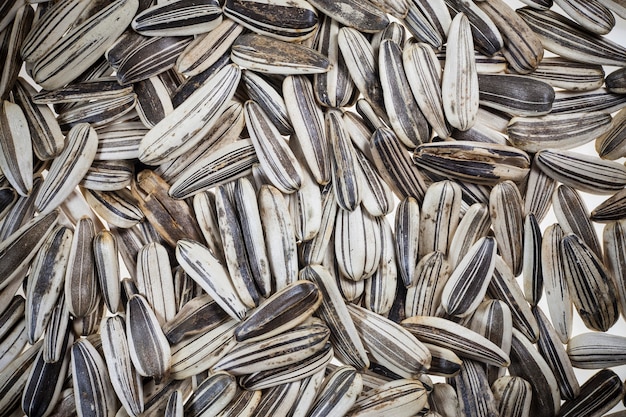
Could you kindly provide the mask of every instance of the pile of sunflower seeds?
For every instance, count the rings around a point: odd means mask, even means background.
[[[626,156],[626,48],[605,37],[626,14],[625,0],[553,0],[523,0],[528,5],[515,11],[504,0],[166,0],[69,0],[49,1],[3,0],[0,11],[0,416],[61,416],[445,416],[601,416],[623,403],[626,386],[613,368],[626,364],[626,338],[609,331],[626,313],[626,167],[617,160]],[[581,193],[603,194],[606,200],[590,212]],[[588,380],[580,382],[574,368],[594,371]],[[574,150],[594,141],[597,155]],[[574,335],[574,321],[581,320],[588,331]],[[601,242],[593,223],[605,224]],[[543,225],[550,211],[558,222]]]

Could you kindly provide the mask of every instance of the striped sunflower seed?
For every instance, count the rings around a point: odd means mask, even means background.
[[[562,343],[567,343],[571,335],[573,323],[572,303],[569,286],[566,281],[564,266],[563,254],[560,248],[561,242],[564,236],[563,230],[558,224],[554,224],[547,227],[543,236],[541,254],[541,261],[545,292],[549,313],[552,323],[560,338]]]
[[[59,38],[44,54],[34,62],[33,71],[33,79],[44,88],[50,90],[63,86],[72,81],[91,66],[112,44],[117,37],[121,35],[130,22],[138,8],[138,0],[117,0],[99,11],[80,24],[70,29],[64,36]]]
[[[532,388],[531,415],[538,416],[546,416],[556,415],[560,409],[561,400],[557,382],[550,368],[533,344],[522,334],[517,329],[513,329],[513,336],[511,350],[511,363],[509,367],[509,371],[510,375],[520,377],[528,381],[533,381]]]
[[[288,42],[295,42],[305,40],[314,34],[318,26],[318,18],[316,10],[306,1],[302,0],[293,1],[281,0],[274,0],[262,3],[248,0],[227,0],[224,6],[224,15],[253,32]],[[281,18],[278,22],[276,19],[276,13],[280,14]]]
[[[344,414],[353,406],[361,392],[363,387],[362,377],[353,367],[349,366],[337,367],[325,380],[323,386],[319,388],[319,392],[308,413],[312,417],[320,417],[330,415],[340,415]]]
[[[611,11],[598,0],[585,2],[577,0],[556,0],[555,3],[575,22],[590,32],[600,35],[606,35],[612,30],[615,25],[615,18]]]
[[[598,372],[588,379],[581,387],[579,395],[572,400],[565,401],[561,407],[558,415],[561,417],[567,417],[577,415],[601,415],[611,409],[622,400],[626,390],[620,377],[613,371],[609,369],[603,369]]]
[[[540,11],[525,7],[516,11],[539,37],[544,48],[560,56],[574,61],[593,64],[622,66],[626,65],[626,48],[599,35],[592,34],[584,30],[567,18],[551,10]]]
[[[143,412],[144,406],[143,385],[140,377],[131,361],[130,354],[130,350],[127,339],[124,319],[120,315],[109,317],[102,322],[100,330],[103,352],[112,386],[118,398],[129,416],[136,416]]]
[[[379,55],[378,60],[380,79],[385,109],[391,125],[398,137],[407,147],[412,148],[426,141],[430,138],[429,126],[414,97],[411,91],[408,78],[405,72],[401,45],[391,40],[383,40],[379,48]]]
[[[368,33],[377,32],[385,28],[388,24],[389,20],[383,11],[370,3],[365,3],[354,0],[328,1],[327,0],[313,0],[309,1],[316,9],[321,11],[326,15],[349,27],[354,27],[357,31]]]
[[[415,151],[412,159],[415,164],[435,174],[479,184],[495,185],[495,183],[506,180],[511,180],[518,183],[528,175],[530,160],[526,153],[510,146],[495,144],[484,144],[466,141],[455,141],[453,142],[439,142],[420,145]]]
[[[406,319],[401,322],[402,325],[424,343],[428,343],[443,347],[451,350],[462,358],[466,358],[497,366],[508,366],[510,361],[508,355],[492,342],[479,334],[461,325],[444,318],[424,316],[414,316]]]
[[[614,116],[611,124],[607,131],[606,131],[596,139],[596,150],[601,158],[606,159],[615,160],[625,155],[626,155],[626,143],[625,139],[626,131],[626,109],[622,109]]]
[[[554,328],[539,307],[535,307],[534,312],[539,328],[539,335],[538,348],[542,356],[551,368],[558,383],[562,399],[566,400],[570,400],[578,396],[580,389],[569,353],[567,352]]]
[[[324,348],[331,332],[326,325],[318,318],[304,323],[271,338],[258,341],[247,341],[240,343],[217,362],[211,369],[226,371],[234,375],[240,375],[280,368],[295,364],[312,356]]]
[[[27,284],[25,316],[29,343],[34,344],[42,335],[49,320],[62,288],[62,283],[71,253],[71,247],[73,231],[64,226],[58,226],[47,238],[38,252],[33,261]],[[55,267],[50,268],[51,264]]]
[[[155,314],[148,302],[142,295],[136,294],[129,299],[126,308],[126,328],[130,357],[139,375],[155,378],[158,382],[166,379],[170,371],[172,357],[169,343],[162,331]]]
[[[194,1],[186,0],[179,0],[175,1],[156,5],[142,11],[135,16],[131,22],[131,26],[136,32],[145,36],[184,36],[195,35],[208,32],[218,26],[222,20],[222,11],[219,3],[215,0]]]
[[[602,262],[594,252],[583,242],[581,238],[573,234],[567,234],[561,242],[561,249],[563,253],[563,264],[568,286],[571,290],[572,299],[584,324],[589,328],[605,332],[617,321],[619,315],[616,290],[614,284]]]
[[[231,58],[234,63],[244,68],[264,73],[274,74],[295,75],[300,74],[304,75],[327,72],[331,66],[327,58],[313,49],[301,44],[284,42],[280,40],[257,34],[247,34],[238,37],[233,44],[231,50]]]
[[[504,376],[495,381],[491,387],[500,417],[529,416],[532,397],[532,393],[531,384],[522,378],[518,377],[514,377]]]
[[[235,328],[235,336],[238,341],[257,341],[273,337],[302,323],[312,315],[322,302],[322,294],[313,282],[298,280],[275,293],[260,305],[242,322]]]
[[[471,29],[471,38],[475,38],[476,49],[487,56],[491,56],[502,49],[503,45],[503,39],[498,29],[490,17],[478,7],[476,3],[457,0],[445,0],[451,15],[455,16],[462,13],[467,16]],[[450,41],[450,28],[448,31],[448,38]],[[448,46],[452,45],[448,42]]]
[[[449,315],[459,317],[466,317],[474,312],[486,294],[489,283],[495,267],[496,251],[496,242],[492,237],[480,238],[459,262],[458,266],[453,270],[446,282],[441,295],[441,304],[443,308]]]
[[[379,415],[386,412],[393,412],[396,417],[407,417],[413,415],[416,410],[422,410],[427,403],[427,394],[423,384],[419,380],[399,379],[385,384],[369,391],[355,402],[354,406],[349,411],[347,416],[354,417],[367,417]]]
[[[352,304],[348,304],[348,310],[366,349],[369,353],[372,361],[383,366],[398,375],[405,378],[414,378],[429,368],[431,359],[430,352],[418,339],[403,327],[377,314]]]
[[[606,161],[594,156],[585,155],[577,152],[551,149],[540,150],[536,155],[537,164],[546,174],[557,180],[578,190],[596,194],[609,194],[621,190],[626,184],[626,169],[623,165],[613,161]]]
[[[479,102],[479,85],[474,56],[474,43],[470,31],[470,25],[468,17],[463,13],[458,13],[452,21],[448,34],[449,40],[446,50],[446,62],[442,78],[443,109],[447,120],[450,125],[462,131],[466,131],[474,125],[476,120]]]
[[[176,258],[187,274],[193,278],[230,316],[236,320],[242,320],[246,314],[247,308],[240,299],[231,281],[227,270],[209,249],[196,241],[185,239],[180,239],[176,246]]]
[[[0,112],[0,168],[8,181],[21,196],[26,196],[31,192],[33,185],[33,176],[32,141],[26,117],[22,109],[19,105],[3,100]]]
[[[601,112],[591,112],[587,113],[572,113],[549,115],[538,117],[515,117],[510,121],[507,131],[512,144],[528,152],[536,152],[547,148],[567,150],[583,145],[605,134],[611,128],[612,120],[611,115]]]
[[[501,51],[511,69],[520,74],[533,73],[543,61],[544,49],[541,40],[515,11],[505,2],[498,0],[493,0],[486,2],[478,2],[477,5],[493,22],[499,31],[503,39],[503,46]],[[552,0],[548,0],[551,4]]]

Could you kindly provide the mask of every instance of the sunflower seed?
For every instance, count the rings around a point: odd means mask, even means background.
[[[94,161],[85,174],[79,184],[81,187],[97,191],[115,191],[123,189],[127,187],[131,184],[133,175],[133,166],[131,161],[123,160],[118,161]]]
[[[399,379],[385,384],[369,391],[365,395],[358,399],[348,413],[347,416],[354,417],[367,417],[380,415],[380,413],[393,412],[394,416],[399,417],[407,417],[413,415],[416,410],[421,410],[427,403],[427,396],[426,391],[423,385],[420,381],[407,379]]]
[[[233,62],[243,68],[265,73],[275,74],[294,75],[300,74],[304,75],[327,72],[331,66],[327,58],[311,48],[300,44],[290,43],[256,34],[247,34],[238,37],[233,44],[231,50],[231,58]]]
[[[427,187],[423,175],[411,161],[410,156],[392,130],[383,127],[376,130],[370,142],[370,146],[373,161],[382,176],[396,195],[400,198],[411,196],[415,198],[418,202],[422,201]]]
[[[512,317],[510,308],[506,303],[500,300],[484,300],[479,306],[471,317],[469,324],[469,328],[485,337],[501,348],[506,354],[510,353],[510,349],[512,336]],[[492,383],[499,377],[505,374],[505,369],[491,366],[485,368],[487,378],[490,384]]]
[[[293,154],[288,145],[268,116],[257,102],[251,100],[244,103],[244,113],[248,130],[251,139],[259,159],[260,164],[271,183],[283,193],[291,193],[297,190],[301,187],[302,175],[300,164]]]
[[[308,167],[318,184],[323,185],[330,181],[330,159],[328,155],[327,133],[322,110],[315,101],[313,86],[305,76],[286,76],[282,86],[286,109],[292,124],[295,135],[289,140],[295,142],[300,148]]]
[[[495,265],[497,243],[491,236],[480,239],[472,246],[464,257],[460,260],[458,265],[447,280],[441,294],[441,305],[449,315],[459,317],[466,317],[474,312],[486,294]]]
[[[528,76],[545,82],[556,88],[561,88],[573,91],[591,91],[600,88],[604,82],[604,71],[601,65],[580,63],[559,57],[544,57],[533,72],[528,74]],[[607,88],[610,88],[607,83]]]
[[[511,143],[528,152],[537,152],[543,149],[553,148],[565,150],[580,146],[606,133],[611,128],[611,115],[600,112],[591,112],[587,113],[572,113],[549,115],[538,117],[513,117],[508,127],[508,132]]]
[[[461,417],[462,415],[456,390],[451,384],[441,382],[434,385],[429,397],[429,402],[432,412],[437,412],[445,417]]]
[[[335,224],[337,210],[338,210],[333,189],[327,186],[322,195],[322,212],[319,230],[317,234],[309,241],[301,243],[299,247],[299,253],[301,261],[305,265],[321,265],[327,250],[328,245],[331,239]],[[334,245],[333,252],[334,254]]]
[[[468,18],[468,22],[471,27],[471,38],[475,38],[474,42],[478,51],[490,57],[503,48],[503,39],[497,27],[487,14],[480,9],[476,3],[459,0],[445,0],[451,15],[455,18],[457,14],[464,14]],[[451,39],[450,34],[448,30],[448,39]],[[448,47],[452,44],[448,43]]]
[[[626,146],[625,138],[626,128],[626,109],[621,109],[614,117],[611,125],[605,132],[596,139],[596,149],[600,157],[604,159],[616,160],[626,154],[625,146]]]
[[[626,106],[626,99],[623,94],[617,94],[611,92],[605,88],[601,88],[596,90],[583,92],[569,91],[557,91],[555,97],[551,113],[554,114],[562,113],[585,112],[593,112],[598,111],[608,113],[612,113],[620,110]]]
[[[42,340],[24,350],[19,356],[0,372],[0,401],[0,406],[3,411],[10,410],[19,404],[26,384],[29,377],[29,370],[41,350]]]
[[[76,399],[76,407],[79,413],[84,416],[111,415],[117,407],[117,399],[112,390],[108,372],[104,361],[94,346],[86,339],[79,339],[74,344],[71,349],[72,380],[74,389],[74,396]]]
[[[260,34],[285,41],[292,42],[305,40],[313,35],[318,26],[318,17],[314,8],[307,2],[302,0],[294,1],[279,0],[263,3],[247,0],[228,0],[224,7],[224,15],[237,22],[248,29]],[[276,21],[276,13],[280,13],[281,21]]]
[[[573,233],[580,237],[600,259],[602,256],[602,251],[598,236],[590,220],[589,212],[580,193],[571,187],[561,184],[553,195],[553,206],[556,217],[565,234]]]
[[[169,344],[159,325],[157,318],[155,314],[145,298],[138,294],[132,296],[128,302],[126,308],[126,327],[130,357],[138,373],[143,376],[153,377],[157,381],[162,380],[169,374],[172,360],[171,352]]]
[[[49,363],[62,361],[65,351],[65,338],[71,331],[70,324],[70,314],[65,299],[64,293],[61,293],[53,310],[44,334],[44,344],[42,348],[44,361]]]
[[[60,154],[64,146],[65,141],[58,122],[50,108],[47,106],[34,103],[34,97],[36,90],[22,78],[18,78],[13,90],[16,104],[20,106],[23,111],[29,126],[33,150],[36,156],[41,160],[48,160],[53,158]]]
[[[244,376],[240,380],[240,385],[246,389],[253,390],[270,388],[293,382],[300,382],[304,379],[324,369],[332,359],[334,353],[329,341],[324,348],[315,354],[304,360],[293,365],[260,372]]]
[[[259,209],[266,242],[273,242],[266,246],[270,268],[273,278],[272,288],[277,291],[283,288],[297,279],[298,270],[296,238],[286,202],[279,190],[269,185],[263,185],[259,191],[258,196]]]
[[[361,392],[363,387],[362,377],[352,366],[344,366],[338,368],[327,377],[317,396],[308,413],[312,417],[319,417],[329,415],[341,415],[347,412],[352,406]]]
[[[331,1],[325,0],[312,0],[310,2],[314,7],[335,20],[347,26],[352,27],[361,32],[370,33],[379,31],[385,28],[388,24],[389,20],[383,11],[371,4],[352,0]]]
[[[419,230],[420,235],[419,250],[419,256],[421,257],[433,251],[439,251],[447,255],[452,237],[455,233],[460,217],[461,195],[462,191],[458,184],[451,181],[442,181],[432,184],[427,190],[422,205],[420,213]]]
[[[250,139],[242,139],[229,143],[225,143],[203,156],[180,172],[172,182],[169,193],[172,197],[179,199],[190,197],[214,187],[250,174],[253,164],[258,163],[256,151]]]
[[[240,77],[240,69],[233,65],[225,67],[204,82],[192,95],[148,132],[141,141],[139,149],[139,159],[146,164],[156,165],[168,161],[189,151],[194,148],[211,128],[225,109],[233,95]]]
[[[191,37],[170,36],[164,37],[157,36],[153,37],[145,37],[141,36],[140,41],[132,45],[124,52],[123,59],[120,61],[116,70],[116,76],[120,84],[125,85],[141,81],[160,74],[170,69],[175,65],[179,55],[183,52],[191,40]]]
[[[413,162],[420,167],[439,175],[479,184],[493,185],[498,182],[508,180],[519,182],[527,176],[530,164],[530,159],[526,153],[510,146],[495,144],[484,144],[473,142],[455,141],[453,142],[443,142],[424,144],[418,147],[413,155]]]
[[[485,372],[478,362],[470,360],[464,361],[459,374],[453,378],[459,400],[461,412],[465,415],[480,416],[494,416],[498,415],[495,398],[490,388]]]
[[[453,268],[457,266],[459,262],[467,253],[472,246],[481,238],[487,236],[491,224],[489,212],[487,205],[482,203],[473,203],[466,211],[458,224],[449,246],[448,261]]]
[[[53,211],[44,215],[40,215],[29,221],[10,235],[0,243],[0,284],[0,289],[4,288],[10,285],[12,281],[26,271],[30,263],[46,240],[55,228],[57,224],[59,215],[59,211]]]
[[[531,415],[538,416],[547,416],[556,415],[560,407],[561,400],[558,387],[557,381],[548,365],[531,342],[516,329],[513,329],[513,336],[511,354],[511,363],[509,370],[511,376],[517,376],[529,381],[533,381],[532,388]]]
[[[540,39],[524,21],[508,4],[502,1],[497,0],[493,1],[476,3],[479,8],[490,18],[499,31],[503,41],[503,45],[501,51],[511,69],[520,74],[531,73],[536,69],[543,59],[544,53],[544,49]]]
[[[261,400],[262,392],[258,390],[256,391],[241,390],[236,393],[235,396],[231,401],[216,417],[252,417],[253,414]]]
[[[540,151],[536,155],[536,159],[539,166],[546,174],[561,182],[578,190],[596,194],[608,194],[622,189],[626,183],[626,168],[621,164],[611,161],[606,161],[594,156],[590,156],[571,151],[566,151],[550,149]]]
[[[380,81],[376,55],[373,47],[368,41],[364,34],[353,28],[349,27],[344,27],[339,30],[338,37],[338,45],[351,77],[357,88],[370,103],[377,113],[384,113],[383,93]]]
[[[169,184],[162,180],[154,171],[145,170],[137,174],[136,180],[131,186],[131,190],[142,211],[155,230],[170,246],[175,247],[179,239],[185,238],[200,240],[201,233],[191,209],[185,201],[176,200],[168,195]]]
[[[246,318],[235,330],[236,341],[245,341],[249,342],[267,339],[299,325],[312,315],[322,302],[321,292],[314,283],[298,280],[275,293],[265,301]]]
[[[402,58],[403,53],[400,45],[391,40],[384,40],[380,45],[378,58],[380,79],[385,108],[391,125],[400,140],[410,148],[414,147],[428,140],[430,136],[427,122],[412,94],[409,93],[410,89]]]
[[[473,51],[474,43],[471,36],[469,21],[465,14],[459,13],[452,21],[448,35],[450,40],[446,49],[446,62],[442,79],[443,105],[445,115],[448,122],[451,126],[463,131],[467,130],[473,126],[476,120],[478,108],[479,87]]]
[[[239,298],[228,274],[226,267],[222,265],[218,259],[206,247],[195,241],[187,239],[182,239],[177,242],[176,249],[176,258],[187,274],[189,274],[228,314],[236,320],[242,320],[246,314],[247,308]]]
[[[72,334],[69,331],[64,338],[62,349],[62,355],[59,361],[50,363],[43,361],[43,351],[40,349],[30,368],[23,394],[21,404],[22,409],[27,415],[40,416],[48,414],[56,404],[59,399],[70,361],[70,346],[73,340]]]
[[[133,19],[130,26],[137,32],[145,36],[184,36],[195,35],[208,32],[218,26],[222,20],[222,13],[221,8],[217,0],[206,0],[202,2],[187,0],[179,0],[153,6],[137,14]]]
[[[318,310],[318,314],[326,323],[331,331],[330,339],[337,352],[335,353],[346,363],[348,363],[360,370],[369,366],[369,361],[364,347],[349,313],[345,303],[342,298],[336,283],[334,279],[327,270],[320,266],[311,265],[306,267],[300,271],[300,278],[311,281],[317,285],[322,294],[322,303]]]
[[[532,396],[531,384],[522,378],[518,377],[514,377],[504,376],[495,381],[491,387],[500,417],[512,417],[517,416],[521,417],[530,415],[530,411]]]
[[[144,406],[143,387],[139,375],[136,371],[131,361],[129,347],[126,335],[124,319],[120,316],[113,316],[106,319],[101,323],[100,333],[102,336],[102,345],[105,359],[112,386],[117,396],[122,403],[125,410],[131,416],[136,416],[143,412]]]
[[[446,122],[443,107],[441,83],[442,69],[431,46],[419,43],[406,46],[403,52],[403,58],[404,70],[414,97],[422,113],[437,135],[442,138],[447,138],[450,134],[450,129]]]
[[[543,236],[541,257],[542,269],[544,280],[545,293],[551,319],[554,326],[560,338],[562,343],[566,343],[570,337],[572,329],[572,303],[569,288],[566,281],[563,260],[563,255],[560,249],[560,245],[564,235],[562,228],[558,224],[554,224],[547,227]]]
[[[53,160],[48,173],[36,198],[35,205],[40,212],[47,212],[53,209],[66,199],[87,172],[95,156],[98,141],[96,131],[87,124],[79,124],[72,128],[67,136],[67,145],[58,157]]]
[[[348,303],[348,310],[353,320],[365,347],[371,356],[372,360],[404,378],[414,378],[420,373],[429,368],[431,359],[429,350],[409,332],[395,323],[377,314]]]
[[[435,316],[440,315],[441,296],[446,283],[452,271],[450,266],[443,253],[439,252],[433,252],[421,258],[415,269],[413,282],[407,289],[405,308],[405,313],[406,317],[419,316]]]
[[[26,117],[22,109],[19,105],[4,100],[0,112],[0,168],[9,182],[21,196],[26,196],[31,192],[33,184],[33,174],[32,141]]]
[[[103,8],[82,23],[70,29],[68,33],[53,44],[48,51],[34,62],[33,71],[33,79],[44,88],[50,90],[61,87],[75,79],[97,61],[99,57],[127,27],[138,8],[138,2],[134,0],[118,0]]]
[[[577,0],[556,0],[556,4],[574,21],[588,31],[600,35],[606,35],[612,30],[615,25],[615,18],[609,9],[599,1],[582,2]]]
[[[611,409],[622,400],[625,390],[624,385],[619,376],[614,371],[607,369],[599,371],[588,379],[581,387],[580,393],[576,398],[564,402],[559,411],[559,416],[566,417],[577,415],[602,415]]]
[[[557,381],[562,399],[566,400],[570,400],[576,397],[579,393],[580,388],[573,368],[573,364],[560,339],[554,328],[539,307],[535,307],[534,312],[539,328],[539,336],[538,347],[539,351],[552,370]]]
[[[565,236],[561,242],[561,249],[563,253],[563,263],[568,285],[572,292],[572,299],[584,323],[588,328],[606,332],[616,321],[619,315],[615,288],[613,280],[609,276],[607,270],[598,257],[578,236],[570,234]]]
[[[221,411],[233,398],[237,391],[237,385],[234,377],[225,372],[216,372],[203,381],[193,393],[190,398],[186,401],[184,409],[184,415],[192,416],[215,415]]]
[[[313,355],[323,349],[329,337],[330,332],[326,325],[318,318],[304,323],[271,338],[258,341],[246,341],[239,344],[218,361],[211,369],[218,370],[224,370],[234,375],[248,374],[261,371],[265,371],[288,366],[299,362]]]
[[[406,319],[401,322],[402,325],[424,343],[429,343],[449,349],[461,357],[471,359],[493,365],[498,366],[508,366],[510,361],[508,355],[492,342],[479,334],[461,325],[446,319],[437,317],[421,316],[414,316]]]
[[[30,271],[26,295],[26,311],[25,316],[28,332],[28,339],[30,344],[34,344],[42,335],[49,320],[62,288],[62,283],[71,253],[71,245],[73,233],[68,227],[58,226],[48,237],[35,257]]]
[[[547,114],[551,111],[555,96],[554,89],[547,83],[526,76],[491,74],[478,74],[478,80],[480,105],[502,111],[515,116],[538,116]]]
[[[313,86],[315,97],[322,106],[335,107],[348,107],[353,104],[359,94],[351,77],[345,61],[339,50],[338,39],[338,35],[340,27],[340,23],[336,20],[323,14],[319,28],[315,36],[315,42],[317,51],[328,57],[331,62],[336,63],[332,65],[328,72],[320,74],[315,74],[313,80]]]
[[[516,11],[539,37],[545,49],[562,57],[578,62],[594,64],[622,66],[626,65],[626,49],[618,44],[611,41],[599,35],[589,33],[567,18],[551,10],[540,11],[525,7]]]
[[[171,373],[173,378],[181,380],[208,370],[214,365],[226,354],[236,346],[236,342],[233,336],[235,327],[237,323],[234,319],[226,317],[217,322],[217,326],[189,338],[185,338],[171,347],[172,355],[172,362]]]

